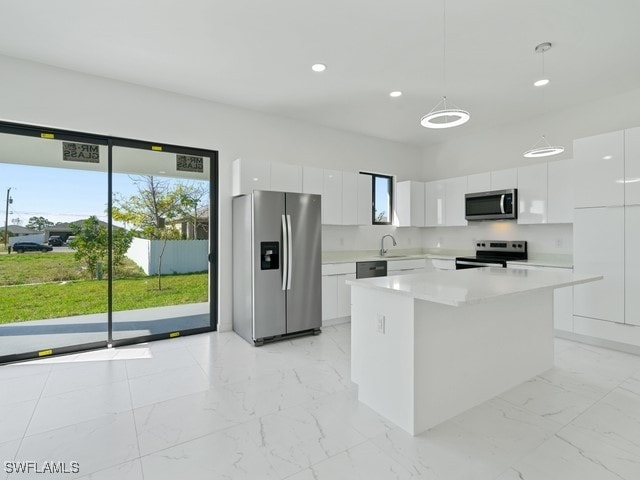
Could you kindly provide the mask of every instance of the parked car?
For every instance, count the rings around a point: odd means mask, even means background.
[[[49,245],[33,242],[17,242],[13,245],[13,249],[16,253],[33,252],[48,252],[53,250],[53,247]]]
[[[68,237],[65,243],[67,245],[69,245],[74,239],[75,241],[76,236],[72,235]]]
[[[48,239],[48,245],[53,246],[63,246],[63,242],[64,243],[61,237],[59,236],[50,236]]]

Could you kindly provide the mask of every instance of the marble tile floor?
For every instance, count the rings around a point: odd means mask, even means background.
[[[254,348],[231,332],[207,334],[10,365],[0,366],[0,479],[63,478],[140,480],[191,479],[385,480],[390,479],[471,480],[640,479],[640,357],[557,339],[555,368],[414,438],[357,401],[357,388],[349,381],[350,324],[326,327],[320,336],[299,338]],[[51,462],[79,462],[78,474],[7,473],[14,461]]]

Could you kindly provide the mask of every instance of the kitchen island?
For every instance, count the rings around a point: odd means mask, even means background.
[[[419,274],[351,280],[351,375],[358,388],[359,400],[410,433],[416,435],[553,367],[553,289],[599,280],[602,276],[520,269],[478,268],[453,271],[437,271]]]

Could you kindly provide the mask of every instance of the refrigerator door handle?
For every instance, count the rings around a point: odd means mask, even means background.
[[[292,278],[293,260],[293,252],[292,233],[292,229],[291,216],[287,214],[286,216],[287,220],[287,247],[288,261],[287,286],[287,290],[291,289]]]
[[[282,229],[282,256],[283,260],[282,271],[282,290],[287,290],[287,279],[289,268],[288,264],[289,252],[287,225],[286,219],[284,213],[281,217]]]

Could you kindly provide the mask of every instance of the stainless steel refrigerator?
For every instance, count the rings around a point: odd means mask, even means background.
[[[262,191],[255,191],[251,194],[233,198],[233,329],[247,341],[256,345],[286,336],[320,332],[322,318],[321,281],[321,195]]]

